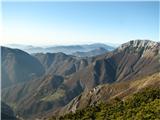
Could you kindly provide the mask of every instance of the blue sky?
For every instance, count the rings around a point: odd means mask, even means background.
[[[159,25],[159,6],[158,2],[2,2],[2,10],[3,40],[3,44],[21,44],[44,45],[49,45],[53,44],[57,45],[62,44],[87,44],[100,42],[101,43],[123,43],[133,39],[150,39],[158,42],[159,33],[160,34],[158,29]]]

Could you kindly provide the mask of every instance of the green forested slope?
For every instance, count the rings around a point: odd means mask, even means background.
[[[93,106],[89,106],[84,109],[80,110],[78,110],[74,113],[70,113],[60,117],[59,118],[53,117],[48,120],[52,120],[56,119],[65,120],[160,120],[160,89],[159,89],[148,88],[144,90],[135,94],[127,99],[128,100],[123,101],[118,98],[115,98],[114,100],[107,104],[105,103],[101,103],[97,105]]]

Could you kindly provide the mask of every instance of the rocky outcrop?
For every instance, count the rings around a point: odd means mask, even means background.
[[[147,76],[142,78],[138,78],[138,79],[134,81],[120,82],[121,83],[108,84],[100,85],[90,90],[84,92],[77,97],[75,98],[68,104],[60,110],[59,109],[59,114],[63,115],[70,112],[74,112],[79,109],[82,109],[88,106],[94,105],[103,102],[107,102],[117,97],[123,99],[124,99],[129,96],[144,89],[144,88],[153,87],[155,88],[158,87],[160,88],[160,73],[157,73],[150,76]]]

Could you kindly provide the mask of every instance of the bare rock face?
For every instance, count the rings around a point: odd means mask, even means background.
[[[142,56],[145,57],[153,56],[159,53],[160,49],[160,43],[152,41],[146,40],[135,40],[131,41],[121,45],[117,50],[120,51],[127,49],[132,50],[130,51],[141,52]]]

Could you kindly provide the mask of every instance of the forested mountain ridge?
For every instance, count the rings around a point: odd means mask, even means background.
[[[143,120],[145,119],[150,120],[160,119],[159,113],[160,99],[160,88],[146,88],[144,90],[134,94],[127,99],[123,101],[117,97],[114,99],[109,103],[100,103],[96,105],[88,106],[86,108],[79,110],[78,110],[74,113],[70,113],[63,116],[57,117],[58,116],[53,116],[47,120],[84,120],[88,119],[92,120],[96,119],[97,120],[105,120],[103,119],[112,120],[126,120],[130,119]]]

